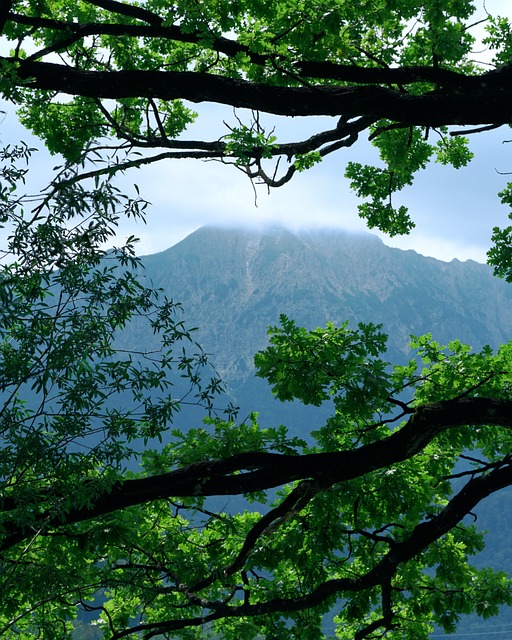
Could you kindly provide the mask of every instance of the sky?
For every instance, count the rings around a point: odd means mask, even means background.
[[[307,228],[329,227],[367,232],[366,224],[357,214],[358,201],[343,174],[346,162],[350,160],[369,162],[377,155],[364,140],[353,148],[339,152],[307,172],[295,174],[291,182],[268,193],[264,187],[256,188],[256,202],[253,188],[248,178],[236,169],[219,164],[175,161],[143,169],[126,177],[136,181],[152,204],[146,228],[131,229],[140,237],[143,253],[153,253],[166,248],[197,228],[207,224],[260,227],[267,225],[281,224],[295,230]],[[433,163],[417,177],[414,184],[396,197],[395,203],[407,205],[416,224],[409,236],[391,238],[372,229],[387,244],[449,261],[454,258],[484,262],[493,226],[509,226],[508,208],[502,205],[497,194],[512,178],[497,172],[512,171],[512,142],[509,146],[503,141],[512,137],[511,129],[503,128],[494,132],[475,136],[470,143],[475,155],[470,165],[459,171]]]
[[[297,173],[289,183],[268,193],[265,187],[257,188],[256,195],[248,178],[235,168],[220,163],[182,160],[166,161],[128,172],[118,183],[130,194],[134,182],[138,185],[142,195],[151,202],[146,225],[121,222],[118,243],[132,234],[140,238],[137,251],[142,255],[165,250],[201,226],[210,225],[263,227],[269,225],[283,225],[293,229],[328,227],[358,231],[368,230],[357,214],[357,200],[343,174],[348,160],[371,163],[376,157],[376,152],[363,136],[352,148],[340,150],[309,171]],[[475,156],[468,167],[458,170],[432,163],[416,179],[413,185],[402,192],[394,203],[407,205],[416,226],[407,237],[390,238],[373,230],[386,244],[448,261],[453,259],[485,261],[493,227],[510,225],[507,207],[501,205],[497,194],[512,178],[499,172],[512,172],[512,131],[507,126],[496,130],[471,136],[471,148]],[[31,138],[18,122],[12,106],[4,104],[5,114],[0,124],[0,143],[11,143],[22,139],[40,148],[33,161],[34,184],[44,186],[49,168],[59,163],[58,158],[52,158],[44,151],[42,143]],[[202,108],[192,106],[201,112],[199,120],[187,133],[187,137],[214,140],[227,132],[221,121],[234,121],[233,111],[213,104]],[[276,132],[281,140],[306,137],[319,129],[316,120],[276,118]],[[486,0],[487,11],[512,16],[512,3],[508,0]],[[476,17],[482,17],[483,3],[478,0],[479,12]],[[334,122],[324,118],[322,125],[334,126]],[[244,120],[243,110],[236,113]],[[479,51],[479,59],[488,54]]]

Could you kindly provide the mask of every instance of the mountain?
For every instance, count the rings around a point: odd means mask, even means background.
[[[375,236],[330,230],[295,233],[282,228],[273,228],[263,232],[205,227],[200,229],[166,251],[143,258],[145,276],[174,299],[183,303],[184,317],[198,327],[197,338],[208,352],[234,397],[248,409],[258,409],[258,404],[246,405],[269,396],[265,383],[252,377],[254,353],[267,344],[266,331],[268,325],[277,325],[281,312],[308,328],[320,327],[330,320],[337,324],[344,321],[381,323],[389,337],[389,362],[403,362],[409,355],[410,334],[419,335],[430,331],[436,340],[444,344],[457,338],[477,348],[489,343],[493,348],[512,338],[512,286],[493,277],[490,268],[472,261],[447,263],[409,251],[390,248]]]

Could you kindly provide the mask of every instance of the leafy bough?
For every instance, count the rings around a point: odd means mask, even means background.
[[[105,489],[90,479],[88,503],[68,507],[57,515],[52,505],[66,497],[53,488],[39,494],[38,533],[14,516],[21,505],[14,500],[4,501],[3,553],[11,554],[23,547],[41,551],[57,542],[73,556],[73,565],[85,572],[79,600],[83,607],[97,607],[107,638],[173,636],[197,629],[198,638],[216,633],[224,637],[276,637],[285,632],[323,638],[322,623],[326,614],[335,615],[336,633],[340,638],[374,638],[388,631],[394,637],[427,637],[434,623],[452,631],[461,613],[495,614],[500,604],[512,602],[511,584],[501,571],[476,570],[467,559],[483,547],[482,534],[463,520],[484,498],[512,484],[511,448],[512,404],[509,398],[511,345],[503,345],[495,355],[487,347],[477,354],[457,341],[444,348],[426,336],[412,341],[419,357],[407,365],[390,367],[381,358],[386,338],[375,325],[327,327],[307,332],[283,316],[281,326],[270,330],[270,346],[256,357],[259,374],[269,380],[277,397],[287,401],[296,397],[308,404],[331,400],[334,414],[315,434],[316,445],[308,445],[282,429],[260,429],[255,415],[243,423],[212,418],[201,428],[178,432],[161,448],[144,452],[140,476],[118,478]],[[208,496],[243,496],[252,506],[245,509],[217,509]],[[103,604],[86,604],[101,589],[107,593]],[[255,512],[255,503],[265,504],[273,490],[270,507]]]

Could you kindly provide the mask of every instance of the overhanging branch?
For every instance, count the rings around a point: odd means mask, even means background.
[[[470,480],[459,493],[454,496],[440,513],[429,520],[418,524],[406,539],[393,545],[380,561],[372,568],[361,575],[328,580],[322,583],[307,594],[292,598],[274,598],[264,602],[231,605],[214,602],[203,604],[212,611],[200,618],[184,618],[162,622],[142,624],[113,634],[112,640],[119,640],[135,633],[146,633],[143,637],[148,638],[158,634],[191,627],[200,626],[220,619],[258,616],[299,611],[313,608],[322,604],[326,601],[341,596],[345,593],[352,593],[390,584],[399,566],[414,558],[455,526],[483,499],[489,495],[512,484],[512,467],[507,464],[494,470],[487,475]],[[391,603],[388,603],[388,615],[382,619],[383,625],[392,623],[393,617]]]
[[[73,509],[63,516],[54,517],[51,510],[41,515],[40,521],[45,523],[45,530],[88,520],[132,506],[170,497],[237,495],[266,490],[299,480],[314,479],[320,488],[328,488],[336,483],[351,480],[411,458],[423,450],[437,435],[446,430],[466,425],[497,426],[512,428],[512,400],[498,400],[487,398],[458,398],[419,407],[402,428],[384,439],[354,450],[303,455],[287,455],[265,452],[247,452],[219,460],[198,462],[165,474],[115,483],[109,492],[92,500],[89,507]],[[32,530],[6,522],[5,527],[6,534],[0,549],[7,549],[32,535]]]
[[[331,80],[339,82],[369,85],[405,86],[420,83],[427,83],[446,90],[468,90],[476,87],[503,73],[504,69],[472,76],[436,66],[364,67],[359,65],[341,64],[331,61],[298,60],[293,65],[294,73],[299,77],[320,80]],[[163,19],[155,13],[144,8],[110,0],[90,1],[89,3],[107,10],[139,21],[143,23],[130,24],[114,22],[81,23],[5,12],[7,18],[17,24],[43,29],[50,29],[66,33],[66,38],[71,38],[70,42],[75,42],[89,36],[104,35],[120,37],[163,39],[205,48],[204,33],[185,31],[178,25],[165,25]],[[242,54],[248,58],[252,64],[260,66],[270,65],[274,67],[280,60],[280,56],[272,53],[256,53],[247,46],[227,37],[211,35],[207,45],[208,49],[230,57]],[[39,52],[34,55],[38,58],[45,53]]]
[[[106,71],[85,71],[53,63],[26,61],[18,61],[17,75],[26,87],[94,98],[109,99],[137,97],[167,100],[184,99],[195,103],[210,102],[285,116],[340,116],[349,119],[365,116],[373,120],[387,119],[405,124],[429,127],[447,125],[474,125],[507,123],[512,121],[512,89],[510,85],[511,69],[466,78],[465,87],[459,91],[429,91],[420,95],[412,95],[384,86],[276,86],[204,73],[138,70]],[[0,58],[10,64],[14,61],[9,58]]]

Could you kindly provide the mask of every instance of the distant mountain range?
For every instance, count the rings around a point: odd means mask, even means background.
[[[346,321],[381,323],[389,338],[388,361],[401,363],[410,356],[408,345],[410,336],[431,332],[436,340],[444,344],[457,338],[479,350],[485,343],[495,347],[512,339],[512,286],[493,277],[490,267],[472,261],[447,263],[409,251],[390,248],[373,235],[330,231],[293,233],[282,228],[273,228],[263,232],[235,229],[202,228],[164,252],[144,257],[142,276],[175,300],[183,304],[185,322],[199,328],[195,335],[228,385],[231,396],[244,412],[258,410],[262,426],[288,425],[291,431],[304,435],[324,423],[326,412],[297,403],[282,405],[273,400],[266,382],[254,377],[253,355],[267,344],[267,325],[277,325],[281,312],[308,328]],[[512,526],[512,490],[492,497],[479,510],[479,524],[493,533],[479,563],[512,570],[508,539]],[[469,620],[464,626],[474,640],[488,640],[488,622]],[[151,348],[151,336],[143,335],[134,327],[123,338],[132,346]],[[512,627],[512,609],[506,609],[498,621],[492,622],[494,632]]]
[[[284,313],[301,325],[312,329],[329,321],[340,323],[346,320],[381,323],[389,338],[388,358],[391,362],[404,361],[409,354],[408,345],[411,334],[420,335],[430,331],[436,340],[444,344],[456,337],[476,348],[489,344],[494,347],[512,338],[512,286],[493,277],[490,268],[472,261],[447,263],[409,251],[390,248],[375,236],[334,231],[321,231],[294,233],[282,228],[272,228],[264,232],[204,227],[166,251],[143,258],[145,276],[174,299],[183,303],[185,319],[198,327],[197,337],[207,351],[237,400],[244,403],[261,395],[261,384],[255,383],[252,375],[254,353],[266,345],[267,326],[278,324],[279,314]]]

